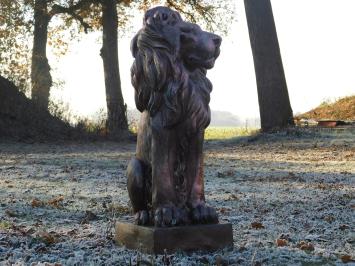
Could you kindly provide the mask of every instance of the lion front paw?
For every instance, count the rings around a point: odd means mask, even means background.
[[[167,206],[165,207],[158,207],[155,211],[154,222],[155,226],[160,227],[168,227],[187,224],[189,223],[188,214],[186,210],[182,209],[172,206]]]
[[[197,207],[193,208],[191,212],[192,220],[194,224],[214,224],[218,223],[218,216],[215,209],[212,207],[205,205],[198,205]]]
[[[138,211],[135,215],[135,223],[138,225],[149,225],[150,221],[150,215],[148,210],[140,210],[142,211]]]

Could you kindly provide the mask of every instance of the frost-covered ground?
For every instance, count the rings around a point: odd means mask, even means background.
[[[354,265],[355,253],[355,139],[354,132],[334,133],[291,132],[264,136],[221,141],[209,141],[206,145],[205,173],[207,201],[219,210],[221,221],[233,223],[234,239],[234,249],[211,253],[177,254],[166,256],[152,256],[118,247],[113,243],[113,221],[131,219],[125,187],[125,167],[134,153],[135,144],[101,143],[65,144],[24,144],[14,143],[0,144],[0,265],[45,265],[94,265],[137,265],[162,265],[170,263],[177,265],[333,265],[345,263]]]

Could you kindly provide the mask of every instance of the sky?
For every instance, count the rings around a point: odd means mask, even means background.
[[[307,111],[318,105],[323,101],[332,100],[343,96],[355,94],[355,18],[354,14],[355,6],[355,0],[271,0],[281,52],[292,109],[295,114]],[[231,29],[227,36],[223,37],[220,56],[217,60],[214,68],[206,74],[213,84],[210,106],[212,110],[227,111],[233,113],[243,119],[259,117],[259,113],[256,84],[253,62],[243,4],[243,0],[236,0],[236,20],[232,22]],[[99,55],[101,33],[90,33],[82,37],[79,42],[73,44],[66,55],[55,61],[49,50],[49,58],[53,71],[52,75],[65,81],[63,88],[51,91],[51,98],[67,102],[73,113],[88,117],[92,116],[101,109],[105,107],[105,92],[102,61]],[[119,56],[121,80],[124,99],[129,108],[135,108],[134,99],[134,91],[130,81],[130,68],[133,61],[129,48],[131,38],[141,27],[141,19],[144,13],[137,13],[133,26],[133,31],[119,41]]]

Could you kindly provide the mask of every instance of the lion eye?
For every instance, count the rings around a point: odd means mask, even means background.
[[[192,36],[184,34],[183,32],[180,36],[180,40],[181,42],[186,44],[190,44],[194,42],[194,38]]]

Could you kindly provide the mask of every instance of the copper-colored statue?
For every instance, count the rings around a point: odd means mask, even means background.
[[[136,153],[136,157],[131,160],[128,167],[128,190],[133,209],[136,214],[136,223],[140,225],[154,225],[160,227],[190,224],[199,224],[218,223],[218,217],[215,209],[206,205],[204,191],[203,164],[203,148],[204,132],[210,121],[210,113],[209,104],[212,85],[206,76],[206,70],[212,68],[220,52],[221,37],[212,33],[201,30],[198,25],[184,21],[177,12],[165,7],[157,7],[147,11],[144,17],[143,26],[133,39],[131,45],[131,50],[135,60],[131,69],[132,83],[135,89],[135,98],[136,106],[142,114],[139,125]]]

